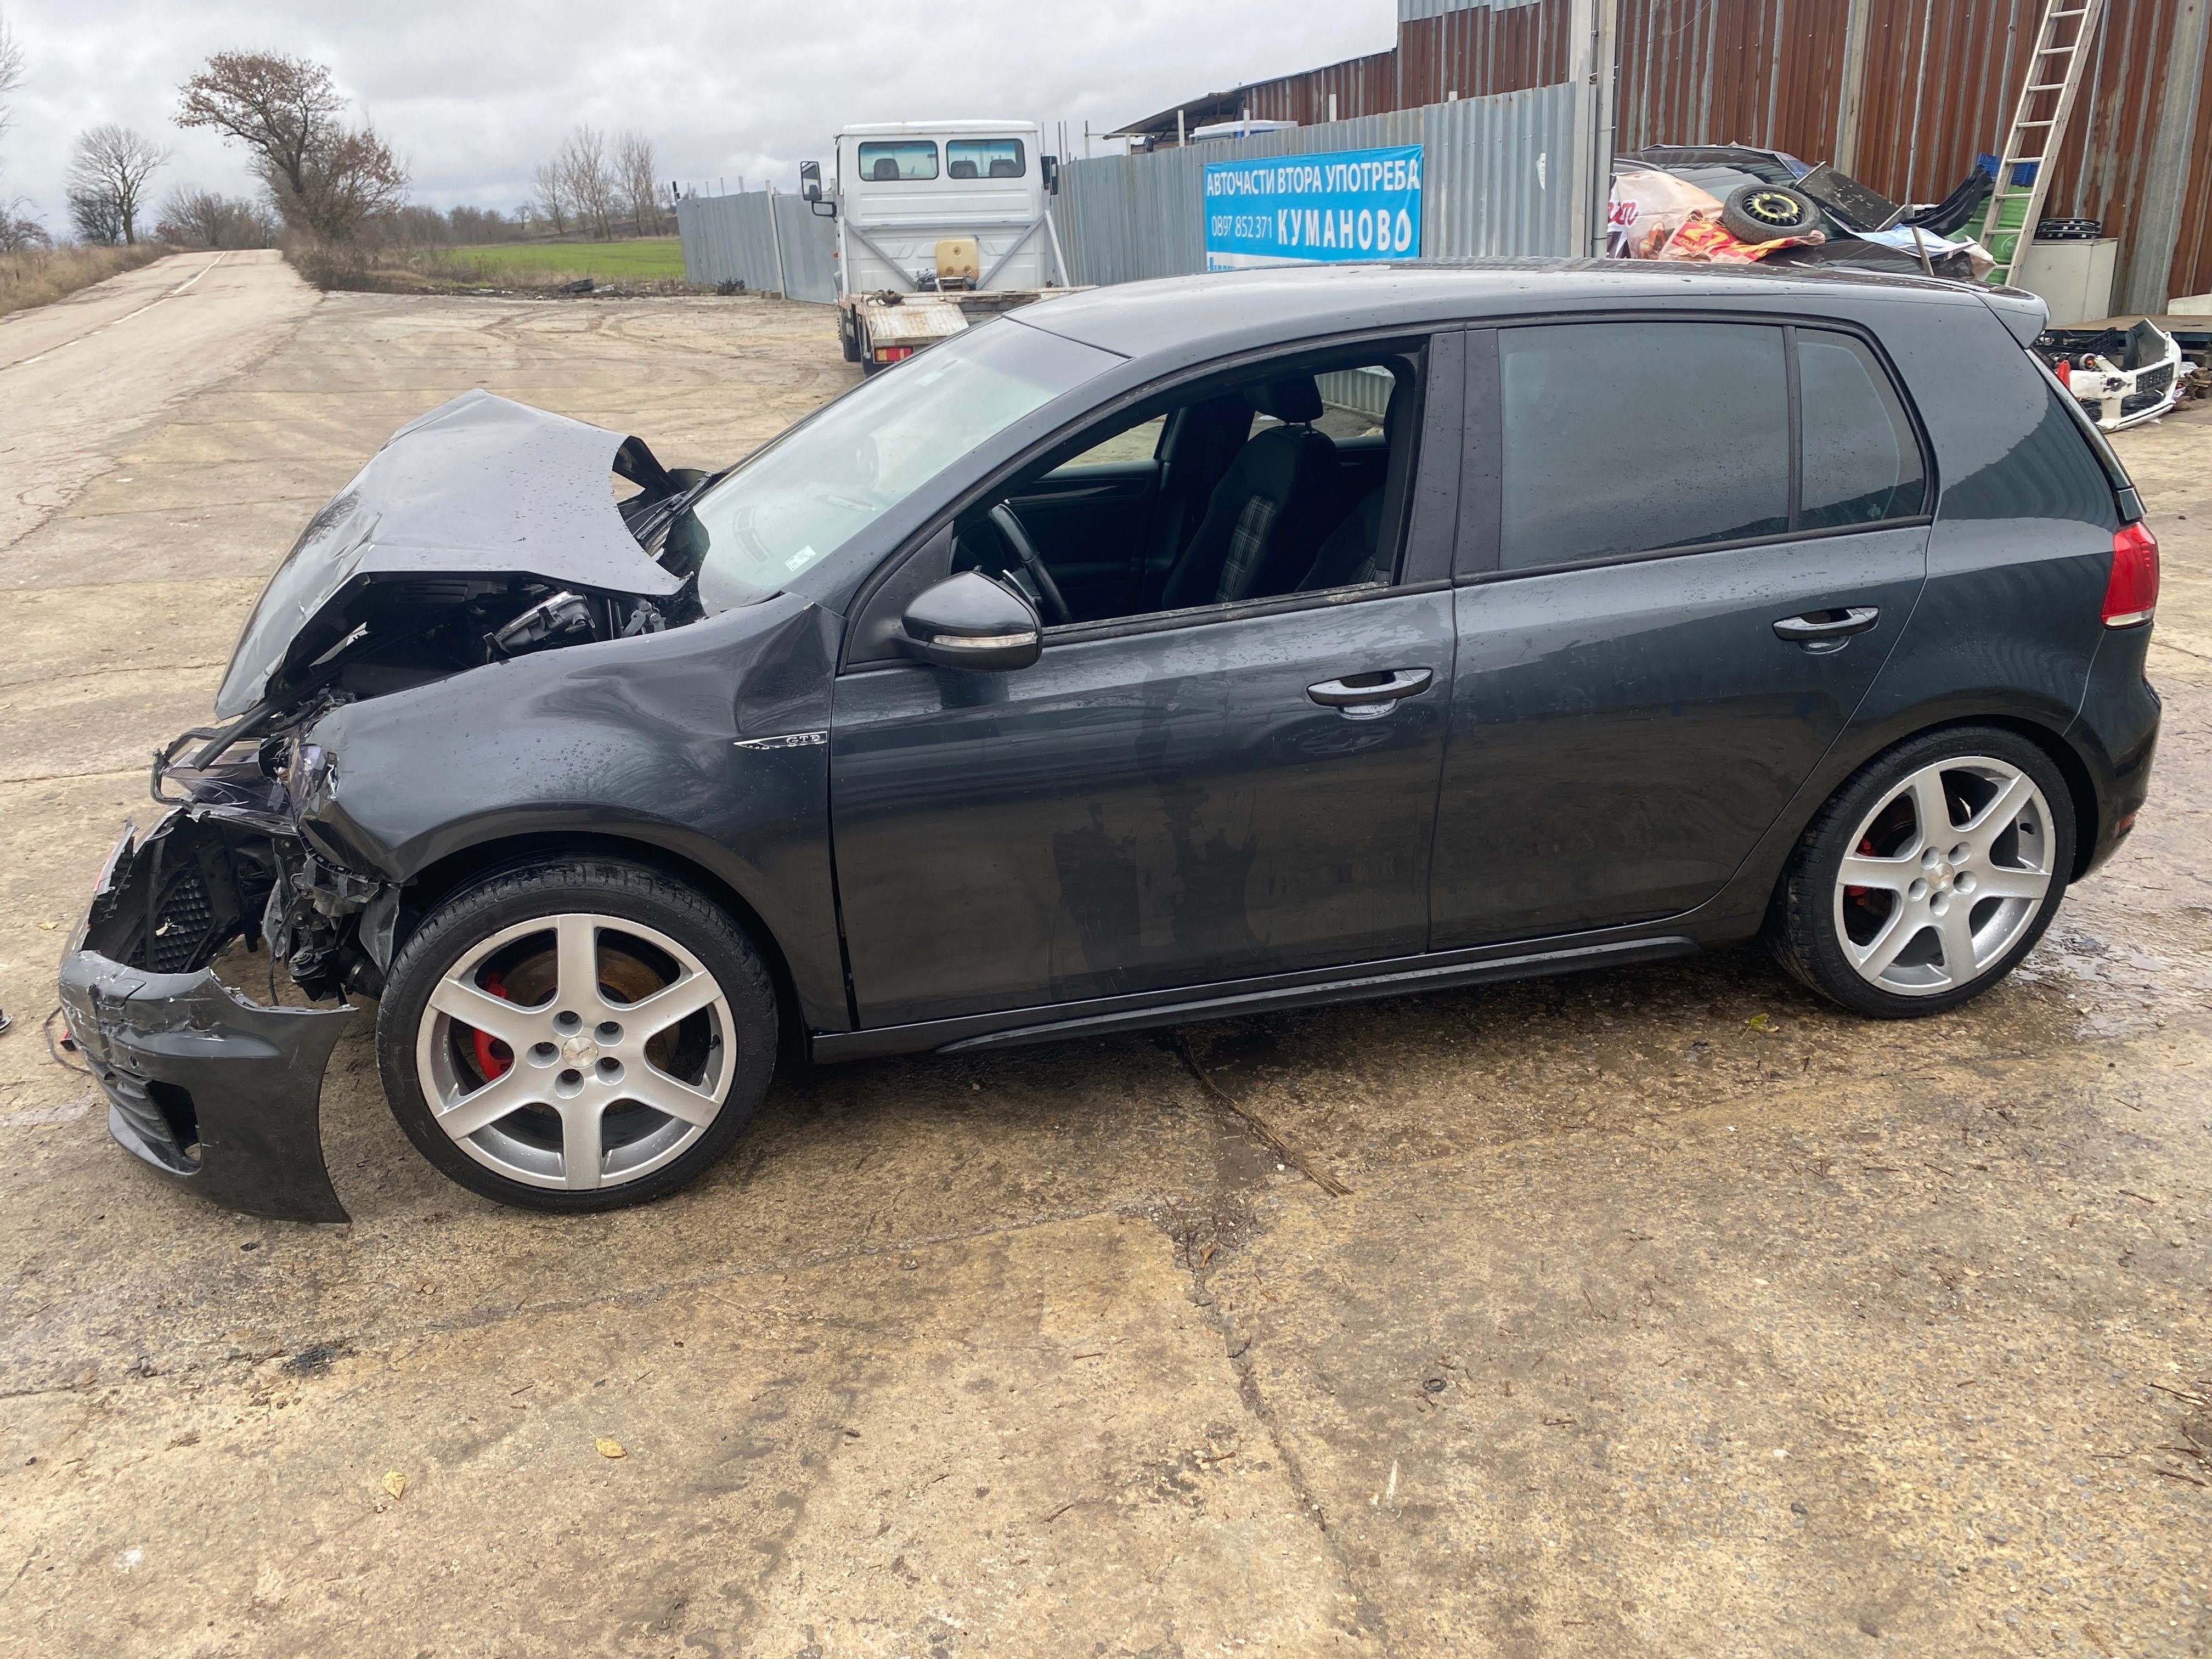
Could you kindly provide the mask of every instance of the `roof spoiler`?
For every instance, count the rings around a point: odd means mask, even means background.
[[[2023,348],[2030,346],[2048,326],[2048,304],[2041,296],[2022,289],[2012,287],[1981,288],[1981,296]]]

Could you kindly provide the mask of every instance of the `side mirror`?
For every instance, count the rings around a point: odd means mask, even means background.
[[[900,647],[908,655],[937,665],[976,671],[1007,671],[1027,667],[1039,659],[1042,624],[1027,599],[975,571],[959,573],[925,590],[910,602],[902,614]]]
[[[1053,155],[1041,155],[1040,159],[1041,178],[1044,191],[1048,194],[1058,194],[1060,180],[1060,158]]]
[[[820,162],[809,161],[799,163],[800,195],[811,204],[823,199],[822,179]]]

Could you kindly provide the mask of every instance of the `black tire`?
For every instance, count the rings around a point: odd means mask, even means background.
[[[1806,827],[1780,881],[1765,932],[1765,942],[1779,963],[1803,984],[1848,1009],[1873,1018],[1908,1018],[1938,1014],[1978,996],[2007,975],[2039,940],[2063,900],[2073,868],[2076,832],[2073,798],[2056,765],[2037,744],[2012,732],[1987,726],[1939,729],[1905,742],[1870,761],[1840,787]],[[1839,895],[1845,855],[1866,849],[1851,839],[1874,812],[1913,775],[1942,763],[1983,757],[2014,768],[2034,785],[2047,811],[2047,848],[2038,854],[2051,872],[2047,890],[2009,944],[1962,985],[1907,994],[1875,984],[1853,966],[1838,934],[1838,916],[1844,908],[1864,901]],[[1842,893],[1855,896],[1869,890],[1850,886]]]
[[[568,858],[497,872],[442,902],[411,934],[393,964],[377,1016],[379,1069],[393,1115],[415,1146],[441,1172],[475,1192],[515,1206],[556,1212],[598,1212],[649,1201],[682,1187],[717,1161],[737,1139],[767,1091],[779,1049],[778,1003],[774,981],[757,948],[725,911],[694,890],[650,869],[611,860]],[[420,1074],[418,1039],[436,1058],[440,1045],[422,1027],[430,997],[455,966],[507,928],[565,915],[593,915],[639,925],[688,951],[714,981],[722,1000],[697,1018],[708,1022],[708,1053],[720,1052],[729,1079],[718,1111],[673,1157],[634,1176],[581,1190],[507,1177],[463,1149],[440,1125]],[[599,978],[605,983],[619,951],[645,957],[655,948],[646,934],[623,936],[617,928],[598,933]],[[679,1145],[684,1131],[674,1121],[620,1102],[607,1112],[675,1129]],[[692,1042],[674,1027],[653,1041]],[[487,1127],[524,1123],[534,1108]],[[521,1065],[510,1049],[506,1065]]]
[[[1730,234],[1745,242],[1758,244],[1791,235],[1802,235],[1820,228],[1820,211],[1810,198],[1789,186],[1754,183],[1741,186],[1724,198],[1719,222]]]

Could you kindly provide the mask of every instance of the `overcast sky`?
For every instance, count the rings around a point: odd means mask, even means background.
[[[292,0],[0,0],[0,15],[27,58],[13,130],[0,140],[0,198],[22,196],[55,232],[67,228],[60,183],[72,137],[89,125],[117,120],[173,150],[155,195],[181,183],[242,192],[249,183],[239,154],[210,134],[174,128],[175,88],[211,52],[231,48],[274,50],[319,58],[409,164],[418,200],[512,208],[528,196],[531,171],[574,122],[645,131],[656,141],[664,178],[795,188],[798,161],[827,156],[830,136],[848,122],[966,116],[1091,123],[1098,132],[1199,94],[1387,48],[1395,30],[1392,0],[1279,4],[1279,0],[1106,0],[1084,6],[1007,0],[383,0],[342,4]]]

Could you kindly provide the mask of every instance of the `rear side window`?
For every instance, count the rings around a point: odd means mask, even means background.
[[[1499,333],[1504,460],[1499,561],[1505,569],[1555,565],[1783,533],[1789,528],[1790,455],[1787,368],[1782,330],[1771,326],[1698,323],[1594,323],[1510,329]]]
[[[865,142],[858,146],[859,169],[862,179],[872,182],[930,180],[939,177],[939,153],[934,142],[923,140],[903,140],[890,142]]]
[[[1533,568],[1684,550],[1796,533],[1850,530],[1917,518],[1928,512],[1929,483],[1918,436],[1887,371],[1864,343],[1842,331],[1773,325],[1687,322],[1591,322],[1499,331],[1499,568]]]
[[[948,176],[953,179],[1018,179],[1025,175],[1025,148],[1020,140],[1010,138],[993,140],[949,140],[945,146]]]
[[[1863,343],[1847,335],[1809,329],[1796,330],[1800,381],[1802,456],[1799,529],[1844,528],[1915,516],[1923,511],[1927,483],[1917,441],[1889,377]]]

